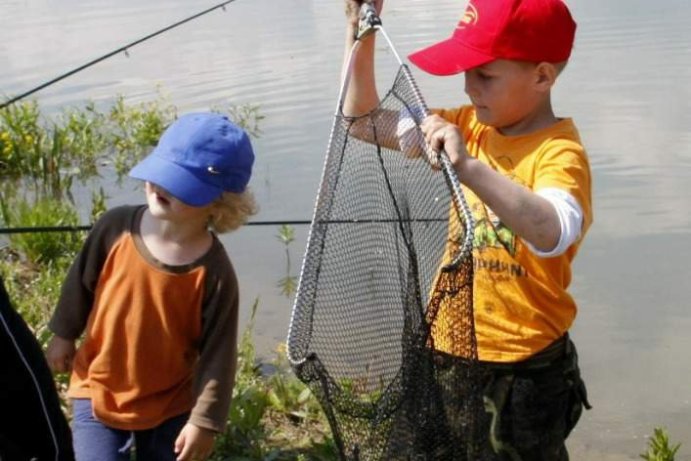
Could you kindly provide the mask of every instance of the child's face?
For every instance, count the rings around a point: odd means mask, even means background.
[[[526,120],[530,120],[541,107],[545,94],[536,83],[538,83],[537,64],[506,60],[496,60],[485,65],[465,71],[465,90],[476,110],[477,118],[481,123],[501,129],[505,132],[510,132],[513,127],[521,127]]]
[[[145,184],[145,190],[148,207],[151,214],[158,219],[174,222],[190,223],[194,221],[199,221],[201,225],[206,225],[210,214],[211,205],[200,207],[194,207],[186,204],[173,196],[164,189],[157,185],[147,181]]]

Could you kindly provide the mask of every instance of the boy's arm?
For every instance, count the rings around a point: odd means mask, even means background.
[[[84,330],[90,312],[94,297],[95,281],[84,278],[85,274],[94,273],[93,269],[89,272],[89,262],[94,260],[89,257],[96,242],[91,233],[71,266],[61,288],[61,293],[55,310],[48,324],[49,330],[54,333],[47,346],[45,353],[46,360],[51,370],[55,373],[63,373],[70,372],[76,351],[76,340]]]
[[[379,99],[376,88],[374,66],[375,38],[376,34],[370,34],[362,39],[353,59],[351,76],[344,100],[343,111],[345,116],[359,116],[367,114],[378,105]],[[359,11],[363,0],[346,0],[346,11],[347,21],[344,58],[342,77],[348,71],[347,64],[350,51],[354,44],[359,22]],[[379,15],[384,0],[380,0],[374,3]]]
[[[462,183],[469,188],[509,227],[519,236],[540,251],[549,252],[557,246],[561,233],[560,221],[556,211],[549,201],[525,187],[512,181],[478,160],[470,157],[467,153],[462,135],[457,127],[434,114],[423,121],[421,128],[432,149],[438,151],[443,148],[447,153],[457,172]]]
[[[205,298],[202,315],[202,334],[200,346],[200,352],[195,379],[195,392],[196,402],[188,421],[196,426],[216,432],[222,432],[225,428],[235,377],[237,357],[237,339],[239,296],[236,276],[222,246],[218,244],[219,257],[208,264],[207,268],[215,273],[210,273],[206,288],[208,294]]]
[[[549,252],[557,246],[561,235],[561,227],[558,215],[553,205],[546,199],[527,188],[509,179],[478,160],[468,157],[456,167],[459,176],[464,184],[468,187],[510,228],[523,239],[542,252]]]
[[[343,114],[348,117],[361,117],[369,114],[369,117],[355,118],[349,132],[354,137],[369,142],[375,142],[384,147],[395,150],[400,150],[397,129],[399,114],[393,111],[381,109],[375,110],[380,102],[376,87],[374,58],[375,52],[375,40],[376,34],[372,33],[362,38],[352,58],[352,67],[349,72],[348,65],[351,50],[354,44],[359,24],[359,13],[363,0],[345,0],[347,21],[342,78],[348,73],[350,77],[348,86],[345,90],[343,105]],[[378,15],[381,11],[383,6],[383,0],[372,0]],[[420,155],[418,150],[407,154],[413,156]],[[376,131],[376,140],[374,135]]]

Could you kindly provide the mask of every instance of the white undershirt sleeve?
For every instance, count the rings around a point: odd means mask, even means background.
[[[536,255],[544,258],[558,256],[564,253],[573,243],[577,241],[581,234],[583,219],[583,212],[581,207],[577,200],[569,193],[559,188],[544,188],[535,192],[550,202],[554,207],[559,219],[561,233],[559,240],[555,248],[548,252],[540,251],[528,242],[524,241],[530,250]]]
[[[396,133],[399,143],[399,149],[407,156],[413,158],[422,154],[425,144],[425,140],[417,126],[413,114],[408,109],[404,108],[399,111],[399,114]]]

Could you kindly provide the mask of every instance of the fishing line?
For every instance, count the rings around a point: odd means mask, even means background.
[[[76,226],[48,226],[22,227],[0,228],[0,235],[7,234],[34,233],[67,232],[81,232],[91,230],[92,225],[78,225]],[[293,225],[311,225],[313,221],[305,220],[280,220],[278,221],[253,221],[245,223],[244,226],[270,226]],[[364,224],[385,223],[398,222],[398,220],[388,219],[379,219],[375,220],[371,219],[354,219],[350,220],[334,220],[322,221],[318,224],[324,225],[333,224]],[[423,223],[444,222],[447,220],[439,219],[416,219],[406,221],[410,222]]]
[[[48,226],[22,227],[0,228],[0,235],[7,234],[36,233],[65,232],[81,232],[91,230],[92,225],[78,225],[76,226]],[[260,221],[248,222],[243,225],[248,226],[268,226],[291,225],[307,225],[311,224],[311,221],[303,220],[287,220],[285,221]]]
[[[58,82],[66,78],[90,67],[119,53],[124,52],[128,57],[128,49],[179,26],[209,13],[217,9],[221,8],[225,10],[224,6],[236,0],[227,0],[212,7],[184,19],[159,30],[127,44],[87,63],[65,73],[34,88],[10,99],[0,104],[0,110],[18,101]]]

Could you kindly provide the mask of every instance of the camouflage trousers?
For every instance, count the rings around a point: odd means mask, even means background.
[[[524,362],[508,364],[480,362],[480,370],[472,374],[478,377],[483,396],[485,412],[477,432],[482,438],[480,452],[475,461],[568,461],[569,457],[565,445],[565,440],[580,418],[583,407],[590,408],[584,383],[580,375],[576,350],[571,340],[566,335],[541,352]],[[446,424],[452,438],[463,438],[467,428],[455,421],[463,416],[463,399],[456,394],[444,396]],[[439,353],[437,364],[437,373],[441,381],[451,382],[458,381],[453,375],[467,373],[468,363],[458,358]],[[450,387],[442,386],[441,393],[449,392]]]

